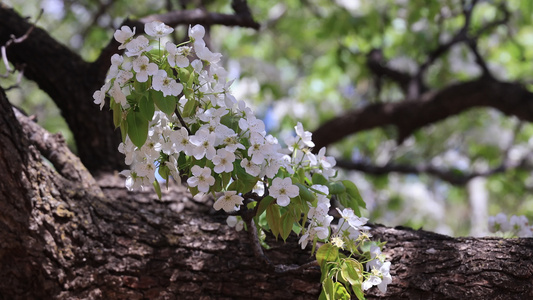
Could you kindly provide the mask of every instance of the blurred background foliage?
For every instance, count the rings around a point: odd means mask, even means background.
[[[465,22],[462,8],[470,5],[471,1],[447,0],[430,1],[414,0],[302,0],[272,1],[250,0],[249,5],[254,17],[263,27],[259,30],[211,26],[211,47],[223,54],[230,77],[236,79],[233,89],[236,98],[248,100],[267,124],[269,131],[282,138],[291,133],[296,122],[301,121],[307,130],[314,130],[322,123],[350,109],[360,108],[372,103],[402,101],[405,97],[398,85],[384,80],[379,87],[375,78],[366,65],[368,52],[380,48],[390,68],[413,74],[439,44],[449,41]],[[353,180],[359,187],[368,207],[366,214],[372,221],[392,226],[403,225],[426,229],[452,235],[486,235],[486,217],[500,212],[525,215],[533,219],[533,173],[529,170],[511,170],[484,178],[477,178],[462,186],[453,185],[428,174],[391,174],[375,176],[341,170],[339,175]],[[496,167],[504,160],[519,161],[529,158],[533,145],[533,125],[490,109],[473,109],[419,130],[400,145],[395,142],[395,128],[382,128],[361,132],[329,147],[329,154],[343,159],[367,162],[380,166],[393,162],[412,165],[427,164],[460,174]],[[173,0],[5,0],[6,4],[15,8],[21,15],[35,18],[44,9],[38,25],[90,62],[96,58],[125,18],[137,18],[174,9],[191,9],[202,7],[212,12],[232,13],[230,0]],[[520,82],[530,89],[533,77],[533,1],[487,1],[478,1],[473,12],[470,29],[475,33],[488,23],[501,19],[509,12],[508,21],[482,33],[477,40],[480,53],[497,79]],[[434,62],[425,74],[424,81],[430,89],[439,89],[454,83],[473,79],[482,74],[472,53],[464,44],[457,44]],[[32,81],[22,80],[19,88],[9,89],[8,96],[12,102],[38,117],[39,123],[52,132],[61,132],[73,147],[72,137],[53,102]],[[180,26],[173,37],[177,40],[185,38],[187,29]],[[15,83],[16,77],[1,82],[4,88]]]

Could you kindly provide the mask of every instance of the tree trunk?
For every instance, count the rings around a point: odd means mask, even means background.
[[[123,188],[123,181],[115,174],[102,174],[96,181],[66,146],[60,135],[49,134],[22,114],[15,115],[2,90],[0,94],[0,255],[0,299],[317,299],[320,292],[320,271],[315,267],[292,270],[291,267],[311,262],[310,251],[298,249],[297,237],[291,237],[286,244],[267,239],[272,248],[265,252],[278,267],[274,269],[264,265],[254,256],[246,233],[237,232],[225,225],[225,216],[213,212],[210,199],[195,201],[179,186],[170,187],[160,202],[152,192],[129,192]],[[391,258],[393,282],[384,296],[374,287],[368,293],[368,299],[527,299],[533,297],[533,239],[498,239],[452,238],[419,230],[375,226],[372,231],[374,238],[387,242],[385,253]],[[52,163],[53,169],[43,158]]]
[[[112,113],[106,107],[103,112],[99,112],[99,106],[93,103],[92,94],[104,84],[106,74],[111,63],[109,59],[111,55],[102,55],[107,58],[91,63],[84,61],[81,57],[53,39],[47,32],[30,23],[4,4],[0,3],[0,45],[5,45],[13,37],[20,38],[30,32],[27,37],[18,43],[12,43],[7,49],[7,57],[12,64],[19,68],[24,70],[25,77],[34,81],[53,99],[73,134],[77,147],[78,154],[85,166],[91,171],[108,171],[126,168],[124,161],[117,149],[120,142],[120,134],[119,130],[113,131]]]

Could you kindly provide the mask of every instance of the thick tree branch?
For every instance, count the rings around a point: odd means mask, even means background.
[[[354,110],[329,121],[320,126],[313,134],[313,138],[316,152],[322,147],[338,141],[349,135],[362,131],[380,127],[393,126],[398,130],[397,140],[401,142],[416,130],[428,125],[433,124],[452,116],[457,115],[469,109],[477,107],[495,108],[507,115],[515,116],[522,120],[533,122],[533,94],[521,85],[517,83],[501,82],[484,77],[477,80],[455,84],[436,92],[428,92],[416,100],[391,103],[383,103],[373,104],[360,109]]]
[[[370,175],[386,175],[391,173],[410,174],[427,174],[435,177],[454,185],[462,186],[466,184],[472,179],[476,177],[487,177],[496,174],[503,173],[511,169],[516,169],[530,171],[533,167],[526,165],[524,161],[517,165],[512,165],[506,162],[505,162],[494,168],[489,169],[485,171],[469,171],[467,172],[456,169],[445,169],[433,166],[429,164],[412,165],[406,164],[397,164],[391,163],[381,166],[372,164],[365,162],[349,161],[340,159],[336,161],[338,167],[348,170],[360,171]]]
[[[68,181],[40,161],[39,151],[54,148],[33,135],[43,132],[26,124],[23,131],[14,116],[10,105],[0,90],[0,234],[0,265],[0,296],[6,299],[195,299],[211,297],[234,299],[316,299],[320,292],[320,271],[310,258],[309,250],[301,251],[296,236],[289,236],[287,244],[267,237],[267,242],[271,247],[266,253],[276,265],[288,265],[287,269],[265,270],[264,266],[252,253],[246,234],[237,232],[225,225],[225,215],[209,215],[211,203],[196,203],[178,186],[165,193],[161,202],[152,192],[127,192],[121,179],[113,175],[103,175],[98,181],[105,195],[86,187],[74,175]],[[367,292],[367,299],[462,299],[466,296],[473,299],[528,299],[533,297],[533,271],[530,263],[533,256],[533,239],[502,239],[452,238],[420,230],[374,226],[371,231],[373,236],[387,242],[384,251],[391,261],[393,281],[384,296],[374,287]],[[173,209],[172,204],[179,203],[188,209]]]
[[[54,101],[60,109],[75,138],[79,156],[88,169],[92,171],[99,169],[121,169],[125,167],[122,156],[116,150],[120,141],[119,131],[113,132],[112,113],[101,113],[97,106],[93,104],[92,93],[104,84],[105,74],[98,74],[93,67],[79,56],[63,45],[54,40],[50,35],[39,27],[35,27],[23,42],[11,45],[7,50],[7,58],[15,65],[25,65],[24,72],[25,77],[36,82]],[[21,36],[34,26],[4,4],[0,4],[0,45],[9,40],[12,35]]]

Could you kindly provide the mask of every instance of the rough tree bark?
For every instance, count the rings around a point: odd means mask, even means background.
[[[315,267],[281,273],[263,265],[253,254],[246,234],[236,232],[224,224],[224,216],[212,213],[210,200],[197,202],[191,199],[182,187],[172,187],[160,200],[151,192],[127,192],[117,174],[103,174],[96,181],[67,147],[60,136],[50,134],[22,114],[15,115],[2,90],[0,97],[0,242],[0,299],[317,299],[320,289],[320,271]],[[368,293],[369,299],[462,299],[466,296],[473,299],[525,299],[533,297],[533,239],[498,239],[452,238],[423,231],[375,226],[372,231],[375,237],[387,241],[385,252],[391,259],[393,280],[386,295],[381,295],[375,288]],[[266,251],[275,264],[290,266],[305,264],[311,260],[309,250],[300,250],[294,236],[286,244],[270,240],[273,249]],[[42,157],[48,158],[54,168],[44,162]]]

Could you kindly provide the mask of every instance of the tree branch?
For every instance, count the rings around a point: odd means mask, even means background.
[[[416,130],[428,125],[433,124],[452,116],[457,115],[469,109],[477,107],[487,107],[497,109],[507,115],[515,116],[522,120],[533,122],[533,94],[518,83],[502,82],[493,80],[489,78],[481,78],[472,81],[454,84],[437,92],[428,92],[416,100],[391,103],[379,103],[370,105],[363,108],[348,112],[325,123],[313,133],[313,138],[316,152],[322,147],[338,141],[349,135],[362,131],[391,125],[396,127],[398,131],[397,139],[400,143]]]
[[[523,161],[517,165],[512,165],[507,162],[503,162],[497,167],[483,171],[476,171],[466,172],[456,169],[443,169],[427,164],[414,165],[390,163],[382,166],[371,164],[366,162],[350,161],[339,159],[336,166],[348,170],[360,171],[372,175],[386,175],[391,173],[410,174],[427,174],[435,177],[454,185],[463,186],[476,177],[487,177],[496,174],[503,173],[511,169],[517,169],[529,171],[533,168]]]
[[[502,2],[498,9],[504,13],[503,18],[488,23],[473,34],[468,33],[471,22],[471,16],[477,2],[478,1],[473,1],[468,8],[464,2],[463,5],[463,14],[465,18],[465,22],[461,28],[456,33],[451,40],[446,43],[441,44],[436,48],[430,52],[424,63],[420,67],[416,77],[421,80],[425,72],[431,64],[450,49],[453,45],[463,42],[469,42],[476,41],[483,34],[499,26],[507,23],[510,18],[510,14],[506,7],[505,2]],[[484,65],[480,63],[484,62],[478,58],[477,48],[471,48],[476,56],[476,60],[483,70],[485,76],[491,73],[485,73]]]
[[[413,78],[410,74],[395,70],[386,66],[386,62],[381,49],[372,49],[367,55],[367,60],[366,64],[370,71],[378,77],[377,81],[383,76],[397,83],[404,92],[405,95],[409,94],[409,88]]]

